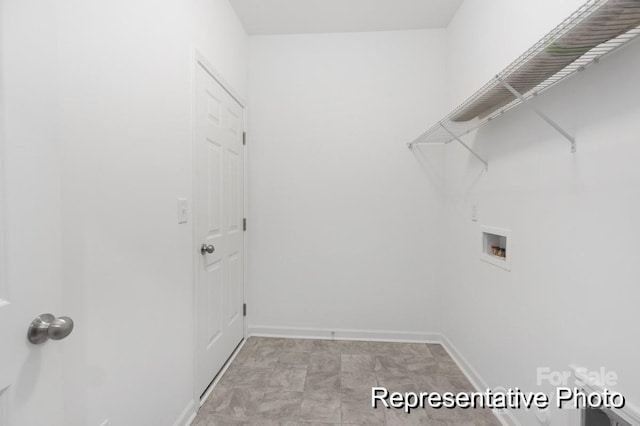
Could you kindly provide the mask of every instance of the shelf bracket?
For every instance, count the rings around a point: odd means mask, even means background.
[[[444,125],[442,122],[437,123],[454,139],[458,142],[465,148],[480,161],[485,165],[485,171],[488,171],[488,162],[484,159],[481,157],[466,144],[456,135],[446,127]]]
[[[546,122],[563,136],[570,142],[571,146],[571,153],[576,153],[576,145],[575,138],[567,132],[554,121],[532,104],[529,100],[524,98],[524,96],[515,89],[512,86],[499,76],[496,76],[496,80],[524,104],[528,106],[531,110]]]

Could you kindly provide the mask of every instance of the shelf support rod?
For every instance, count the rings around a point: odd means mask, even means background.
[[[481,157],[475,152],[467,145],[456,135],[452,132],[446,127],[444,125],[442,122],[437,123],[454,139],[457,141],[464,147],[480,161],[485,165],[485,171],[488,171],[488,162]]]
[[[576,153],[576,145],[575,138],[568,133],[554,121],[536,107],[527,99],[503,79],[499,76],[496,76],[496,80],[524,104],[526,105],[535,113],[557,131],[569,141],[571,145],[571,153]]]
[[[444,145],[452,141],[446,142],[427,142],[415,141],[413,142],[407,143],[407,147],[410,149],[417,145]]]

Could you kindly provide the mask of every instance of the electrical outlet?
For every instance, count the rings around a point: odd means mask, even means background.
[[[186,198],[178,198],[177,202],[177,206],[178,224],[183,224],[188,222],[188,203]]]

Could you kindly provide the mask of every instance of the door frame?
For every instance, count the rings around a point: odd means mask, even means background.
[[[246,133],[247,125],[248,107],[247,103],[238,93],[222,76],[211,63],[198,49],[193,49],[191,76],[191,136],[192,142],[191,147],[192,151],[191,168],[191,208],[189,216],[191,221],[192,241],[192,278],[193,298],[192,302],[193,310],[193,338],[192,342],[193,354],[193,388],[194,400],[193,409],[195,415],[202,404],[200,397],[203,391],[198,389],[196,377],[198,373],[197,354],[198,322],[198,285],[200,256],[196,253],[197,237],[197,232],[195,220],[195,213],[198,206],[196,201],[197,139],[197,77],[198,67],[202,66],[205,70],[241,107],[243,111],[243,127],[242,131]],[[248,228],[243,233],[243,268],[242,295],[243,303],[247,302],[246,293],[248,277]],[[247,145],[243,145],[243,217],[248,220],[248,181],[247,160]],[[243,316],[243,339],[247,338],[248,327],[247,316]],[[205,392],[205,399],[209,392]]]
[[[7,268],[7,255],[5,234],[7,228],[6,224],[5,199],[6,172],[5,165],[6,158],[5,153],[5,145],[6,141],[5,136],[5,99],[4,95],[5,89],[5,76],[3,71],[3,67],[5,58],[0,51],[0,309],[8,318],[12,314],[5,312],[13,308],[8,300],[4,300],[1,296],[5,296],[9,301],[7,278],[6,272]],[[9,397],[9,392],[13,392],[11,379],[8,383],[2,381],[3,372],[0,372],[0,425],[8,424],[12,424],[12,408],[7,401]],[[4,8],[4,2],[0,0],[0,22],[1,24]],[[0,36],[0,49],[2,46],[3,41]]]

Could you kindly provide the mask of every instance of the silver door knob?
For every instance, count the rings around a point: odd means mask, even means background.
[[[215,251],[215,247],[212,245],[202,244],[201,249],[201,254],[204,255],[207,253],[211,254],[212,253]]]
[[[50,339],[53,340],[60,340],[65,338],[73,331],[74,323],[72,319],[68,317],[61,317],[57,318],[51,314],[42,314],[35,318],[30,325],[28,331],[28,340],[34,344],[40,344]]]

